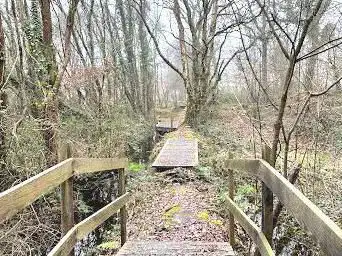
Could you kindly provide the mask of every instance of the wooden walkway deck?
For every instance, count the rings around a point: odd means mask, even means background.
[[[170,113],[168,116],[160,117],[156,125],[156,129],[160,134],[164,134],[168,132],[173,132],[177,130],[174,138],[168,139],[152,165],[152,167],[162,169],[166,169],[178,167],[193,167],[198,165],[198,144],[196,139],[191,137],[189,138],[186,134],[192,132],[188,130],[180,125],[184,122],[185,116],[185,110],[176,113]]]
[[[175,120],[171,118],[159,118],[158,123],[156,125],[156,130],[163,133],[174,131],[180,126],[181,122],[178,120],[177,119]]]
[[[157,131],[162,133],[171,132],[177,130],[184,121],[185,117],[185,112],[183,109],[182,111],[174,113],[170,113],[166,116],[160,116],[158,117],[158,121],[156,125],[156,129]]]
[[[231,256],[235,255],[233,250],[228,243],[220,242],[184,241],[127,241],[124,245],[119,251],[116,255],[119,256],[165,256],[185,256],[195,256],[193,255],[202,256]]]
[[[168,139],[152,165],[152,167],[157,168],[165,168],[186,167],[193,167],[198,165],[198,143],[196,139],[187,139],[180,137],[181,138]]]

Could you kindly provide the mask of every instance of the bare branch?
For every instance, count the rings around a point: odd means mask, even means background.
[[[290,55],[287,50],[286,50],[284,45],[276,31],[272,22],[272,21],[267,13],[266,9],[265,11],[265,6],[259,1],[261,0],[256,0],[256,1],[261,9],[261,10],[264,14],[266,18],[271,29],[272,34],[273,34],[277,41],[284,55],[287,59],[290,59]]]
[[[325,94],[331,90],[332,88],[340,83],[342,79],[342,77],[338,78],[337,80],[324,90],[323,91],[314,93],[310,92],[309,95],[311,97],[317,97]]]
[[[238,26],[239,30],[240,37],[247,61],[249,65],[253,75],[259,86],[262,90],[266,96],[266,97],[272,106],[277,110],[278,110],[278,108],[273,102],[265,89],[257,76],[257,75],[254,69],[252,64],[251,63],[247,50],[243,37],[242,32],[240,26],[239,27]]]
[[[334,39],[327,42],[306,54],[298,58],[297,61],[298,62],[306,59],[320,54],[332,49],[336,47],[337,47],[342,44],[342,37],[341,37]],[[333,45],[328,47],[329,48],[323,49],[322,48],[323,48],[329,44],[336,42],[336,41],[340,41]],[[321,48],[322,50],[320,50]]]
[[[157,40],[151,29],[148,24],[146,20],[141,14],[141,10],[138,10],[134,5],[133,7],[139,15],[143,22],[154,44],[159,55],[168,66],[173,69],[176,73],[180,75],[181,78],[185,81],[186,81],[186,79],[184,75],[171,61],[167,59],[163,53],[162,53]],[[139,7],[140,8],[141,8],[140,4]]]
[[[318,0],[318,1],[314,10],[310,16],[306,21],[303,28],[302,32],[295,50],[294,55],[296,57],[298,56],[303,45],[303,44],[308,32],[308,30],[314,18],[318,13],[321,7],[323,0]],[[260,0],[256,0],[258,1]]]

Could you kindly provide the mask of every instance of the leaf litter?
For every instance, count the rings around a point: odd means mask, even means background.
[[[135,240],[188,241],[226,242],[228,238],[226,223],[224,219],[219,215],[215,205],[217,201],[217,188],[214,184],[198,179],[195,172],[193,170],[181,168],[176,168],[168,171],[162,172],[145,171],[131,180],[132,189],[135,193],[135,199],[130,208],[128,224],[129,239]]]

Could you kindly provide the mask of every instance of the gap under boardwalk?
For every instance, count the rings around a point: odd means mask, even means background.
[[[136,256],[140,255],[145,256],[149,255],[158,256],[166,255],[167,256],[196,255],[217,256],[231,256],[235,255],[233,250],[228,243],[222,242],[213,242],[191,241],[151,241],[128,241],[119,251],[117,254],[119,256]]]

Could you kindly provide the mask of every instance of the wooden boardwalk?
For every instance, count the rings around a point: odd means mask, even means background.
[[[198,143],[196,139],[187,139],[180,137],[181,138],[168,139],[152,165],[152,167],[157,168],[165,168],[186,167],[193,167],[198,165]]]
[[[120,227],[121,243],[125,245],[120,249],[117,255],[146,255],[174,255],[220,255],[227,256],[234,255],[232,248],[226,243],[219,242],[193,241],[131,241],[126,243],[127,233],[126,225],[127,221],[127,211],[126,206],[133,197],[132,193],[126,191],[126,170],[128,166],[128,158],[69,158],[0,193],[0,224],[6,222],[13,216],[56,187],[60,187],[62,209],[61,207],[62,225],[65,234],[55,247],[49,252],[48,256],[67,255],[74,249],[75,245],[109,218],[120,211]],[[270,148],[264,145],[263,150],[263,159],[235,159],[227,158],[223,159],[229,179],[229,193],[225,195],[225,203],[230,211],[229,220],[229,242],[234,245],[234,228],[235,218],[250,237],[262,255],[275,256],[272,250],[273,204],[273,197],[277,196],[278,201],[294,216],[301,225],[318,243],[322,251],[327,255],[342,256],[342,229],[326,215],[299,190],[277,170],[269,164]],[[117,185],[119,192],[119,197],[99,210],[75,225],[74,221],[73,182],[73,177],[77,175],[106,171],[117,170],[119,179]],[[198,164],[198,142],[191,130],[181,126],[166,142],[153,165],[155,167],[165,168],[194,166]],[[260,229],[238,206],[234,201],[234,193],[235,185],[233,171],[245,172],[263,183],[262,196],[262,212],[264,220]],[[190,230],[192,239],[194,233]]]
[[[233,250],[228,243],[221,242],[183,241],[128,241],[119,251],[116,255],[119,256],[151,256],[149,255],[158,256],[178,256],[182,255],[193,256],[195,255],[200,256],[204,255],[209,256],[231,256],[235,255]]]
[[[158,117],[158,121],[156,125],[156,131],[163,133],[170,132],[177,130],[184,121],[185,117],[185,112],[183,109],[182,111],[175,113],[170,113],[166,116],[160,116]]]
[[[165,133],[166,132],[170,132],[176,130],[180,125],[181,124],[179,120],[168,117],[169,118],[159,118],[158,122],[156,125],[156,129],[157,131]]]

